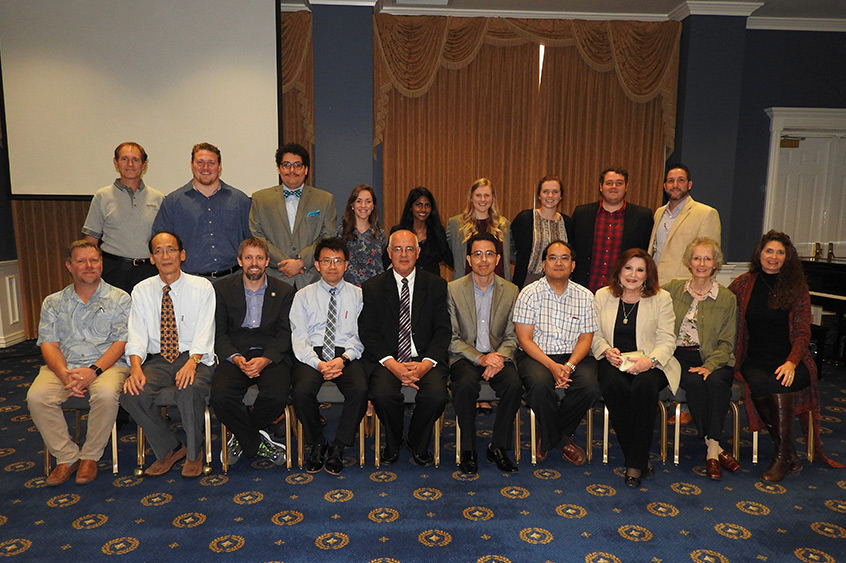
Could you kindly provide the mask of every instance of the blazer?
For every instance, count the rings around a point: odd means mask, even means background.
[[[703,366],[713,371],[725,366],[733,367],[735,363],[734,351],[736,336],[737,303],[734,294],[720,285],[716,300],[709,298],[700,301],[696,316],[696,326],[699,338],[700,354]],[[675,335],[679,334],[681,324],[693,301],[693,296],[684,290],[687,280],[674,280],[663,287],[671,294],[675,316]]]
[[[450,265],[453,269],[453,278],[462,277],[465,267],[467,254],[466,249],[466,244],[460,231],[460,227],[463,215],[459,214],[449,218],[446,231],[448,244],[452,253],[453,263]],[[510,223],[507,219],[502,227],[503,234],[502,243],[503,250],[501,259],[503,266],[503,271],[505,279],[511,281],[511,255],[512,245],[510,229]]]
[[[534,244],[534,208],[525,210],[517,214],[511,224],[511,257],[515,264],[514,274],[511,281],[519,287],[523,287],[527,275],[527,271]],[[570,217],[565,214],[561,213],[569,243]]]
[[[681,261],[685,249],[692,240],[699,237],[708,237],[721,244],[721,228],[719,214],[716,209],[693,200],[691,195],[679,214],[674,221],[657,263],[660,283],[662,285],[674,279],[687,279],[690,275],[686,264]],[[664,205],[656,210],[654,217],[654,223],[647,249],[650,254],[654,256],[656,240],[656,234],[660,219],[668,206]]]
[[[300,289],[317,280],[319,275],[314,266],[314,247],[320,239],[336,235],[336,213],[333,195],[328,192],[305,185],[299,203],[293,228],[290,226],[283,193],[284,186],[280,185],[253,193],[249,222],[250,230],[255,237],[262,239],[269,245],[270,266],[267,270],[268,274]],[[303,260],[305,272],[298,274],[292,278],[288,278],[278,270],[277,263],[290,258],[299,258]]]
[[[575,267],[570,279],[588,288],[589,284],[592,261],[593,243],[596,215],[601,201],[591,203],[583,204],[576,207],[568,223],[568,239],[575,251]],[[635,248],[649,249],[649,238],[653,228],[653,219],[651,210],[645,207],[626,202],[624,214],[624,222],[620,249],[621,253],[628,249]]]
[[[370,362],[377,362],[387,356],[396,357],[398,349],[398,334],[400,307],[400,299],[393,270],[389,270],[362,283],[363,307],[358,320],[360,338],[365,348],[363,357]],[[447,285],[446,280],[416,267],[415,281],[411,307],[411,323],[412,337],[419,357],[427,357],[439,363],[446,362],[451,333],[449,315],[447,307]]]
[[[483,353],[475,348],[477,333],[477,323],[474,286],[472,273],[448,283],[448,306],[452,329],[452,335],[449,347],[449,366],[461,359],[466,359],[473,362]],[[495,275],[493,279],[493,290],[489,328],[491,349],[507,359],[514,360],[514,353],[517,347],[517,339],[511,313],[519,292],[517,286]]]
[[[291,286],[277,279],[268,276],[262,309],[261,324],[255,329],[241,327],[246,314],[246,300],[242,274],[221,279],[214,284],[216,296],[215,328],[215,350],[220,362],[224,361],[232,355],[238,353],[246,356],[250,349],[258,347],[263,349],[262,356],[268,358],[275,364],[291,364],[291,331],[289,319],[290,310],[295,292]]]
[[[636,341],[639,347],[647,356],[656,358],[659,363],[658,367],[663,370],[673,393],[678,391],[681,374],[681,366],[674,356],[676,337],[674,330],[675,318],[671,296],[666,290],[661,289],[655,296],[641,298],[637,313],[636,332]],[[592,353],[597,360],[601,359],[606,350],[613,347],[614,330],[620,299],[614,296],[607,286],[597,291],[595,298],[599,328],[594,334],[592,345]],[[620,352],[630,352],[628,349]]]

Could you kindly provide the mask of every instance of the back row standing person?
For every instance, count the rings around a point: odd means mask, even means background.
[[[134,142],[122,142],[114,151],[113,164],[119,176],[112,184],[99,189],[94,195],[82,231],[85,239],[95,245],[99,243],[103,258],[103,279],[108,283],[130,293],[137,282],[156,274],[156,268],[150,263],[146,243],[150,236],[153,223],[165,196],[160,192],[145,184],[142,177],[148,167],[147,154],[142,146]]]
[[[443,263],[452,268],[453,263],[453,256],[447,241],[447,237],[434,196],[426,187],[418,186],[409,192],[400,220],[399,224],[391,229],[392,232],[399,227],[413,232],[417,238],[420,251],[419,257],[416,263],[417,267],[440,277],[440,264]],[[386,248],[382,257],[383,265],[386,270],[392,263]]]
[[[453,277],[456,279],[470,273],[471,269],[465,259],[467,242],[475,233],[486,232],[493,234],[497,240],[497,251],[502,257],[495,270],[495,274],[509,281],[511,280],[511,245],[510,223],[498,210],[495,191],[491,181],[486,178],[479,178],[474,182],[469,191],[468,200],[462,213],[449,218],[447,228],[447,239],[452,255]]]
[[[618,167],[610,167],[601,172],[599,179],[599,201],[577,206],[568,224],[568,235],[578,257],[571,279],[594,293],[605,285],[612,266],[623,252],[632,248],[648,249],[649,239],[653,224],[652,213],[650,209],[627,202],[628,173],[626,169]]]
[[[222,165],[221,151],[215,146],[207,142],[194,145],[191,155],[192,180],[183,186],[165,197],[153,224],[152,235],[167,231],[176,235],[183,241],[187,257],[183,265],[185,273],[203,277],[213,281],[236,272],[241,268],[237,265],[238,248],[241,242],[250,236],[248,221],[251,200],[244,193],[220,180]]]
[[[386,239],[384,230],[379,223],[376,195],[372,187],[366,184],[362,184],[353,189],[348,199],[341,223],[338,227],[337,234],[346,244],[349,255],[349,260],[343,280],[360,287],[364,281],[384,271],[384,266],[382,260],[382,254],[386,247]]]
[[[683,164],[673,164],[668,167],[665,175],[664,190],[668,198],[668,204],[657,209],[654,216],[654,224],[647,249],[658,266],[659,278],[662,285],[674,279],[687,279],[689,274],[682,258],[687,245],[696,238],[709,238],[720,244],[721,238],[721,227],[719,215],[716,209],[693,200],[690,194],[692,183],[689,168]]]
[[[536,194],[538,208],[524,210],[517,214],[511,226],[515,267],[512,281],[521,289],[543,276],[543,261],[541,257],[542,252],[552,241],[559,240],[566,242],[568,238],[567,228],[570,217],[557,212],[563,193],[563,184],[558,176],[549,175],[542,178],[538,184]]]
[[[253,236],[263,240],[268,244],[272,268],[268,270],[269,274],[299,289],[317,280],[320,276],[314,266],[314,250],[318,240],[335,235],[336,229],[336,212],[332,194],[305,184],[305,180],[309,173],[310,159],[308,151],[299,144],[289,143],[278,149],[274,158],[283,184],[255,192],[249,215],[249,228]]]

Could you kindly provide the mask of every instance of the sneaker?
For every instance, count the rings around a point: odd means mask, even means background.
[[[256,455],[270,460],[276,465],[284,465],[287,459],[286,454],[286,447],[282,444],[277,444],[270,440],[266,433],[260,430],[260,443]]]
[[[265,430],[258,430],[261,437],[283,451],[286,451],[286,445],[284,441],[284,435],[280,437],[273,433],[270,433]]]
[[[234,434],[230,433],[230,436],[226,446],[228,453],[228,461],[230,466],[236,464],[239,460],[243,453],[242,449]],[[221,463],[223,463],[223,457],[221,452]]]

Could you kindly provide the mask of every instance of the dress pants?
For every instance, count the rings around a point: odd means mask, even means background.
[[[175,386],[175,374],[183,367],[190,357],[188,352],[182,352],[173,363],[169,363],[158,354],[149,355],[141,367],[147,379],[144,389],[138,395],[122,394],[120,400],[121,405],[143,429],[157,459],[162,459],[179,446],[180,441],[160,414],[159,407],[155,405],[155,399],[164,388]],[[202,451],[204,424],[204,412],[207,402],[214,368],[201,363],[197,365],[193,383],[185,388],[176,391],[177,403],[186,437],[187,455],[189,459],[196,460]]]
[[[442,415],[448,399],[447,384],[449,371],[443,363],[438,363],[415,384],[419,387],[416,396],[415,405],[408,431],[408,441],[415,452],[422,455],[428,453],[428,448],[434,423]],[[392,452],[398,452],[402,444],[404,424],[403,418],[404,412],[403,395],[401,391],[402,384],[396,376],[381,364],[376,363],[370,377],[370,397],[376,412],[385,428],[387,449]],[[411,359],[415,361],[423,361],[420,357]]]
[[[269,424],[281,414],[288,402],[291,374],[289,365],[285,363],[279,364],[271,363],[266,366],[258,377],[250,378],[236,365],[228,360],[222,360],[215,370],[211,385],[210,403],[219,421],[224,424],[232,431],[246,456],[255,457],[260,444],[260,436],[258,431]],[[242,401],[249,387],[255,384],[259,388],[259,393],[252,408],[248,408]],[[243,356],[248,360],[262,356],[262,350],[252,350]]]
[[[682,369],[680,385],[685,391],[689,410],[700,437],[720,441],[722,437],[723,426],[728,411],[731,398],[731,388],[734,378],[733,367],[724,366],[715,370],[705,379],[702,375],[690,372],[690,368],[703,366],[698,351],[686,351],[677,349],[675,356],[679,361]]]
[[[102,279],[108,283],[125,291],[130,294],[135,286],[141,281],[158,274],[158,269],[148,261],[142,262],[135,265],[130,261],[105,253],[103,255],[103,268]]]
[[[476,402],[481,388],[482,374],[485,368],[465,359],[459,359],[450,368],[452,401],[461,429],[461,451],[476,451]],[[491,442],[493,448],[511,449],[514,416],[519,408],[523,392],[523,386],[513,362],[508,360],[503,368],[488,381],[496,393],[498,401]]]
[[[604,401],[609,410],[611,422],[624,455],[625,467],[647,471],[649,464],[649,457],[657,412],[658,393],[669,384],[663,371],[656,367],[636,375],[620,371],[603,357],[598,363],[599,380]]]
[[[28,407],[32,418],[50,452],[56,457],[58,463],[72,463],[80,459],[87,459],[97,461],[101,458],[116,419],[119,399],[124,381],[129,372],[129,368],[121,365],[113,365],[92,381],[88,388],[88,396],[90,408],[87,421],[86,439],[81,449],[70,437],[66,420],[61,405],[67,398],[68,393],[60,379],[46,366],[42,366],[38,375],[28,390],[27,397]]]
[[[341,375],[331,380],[345,397],[335,437],[334,444],[346,447],[353,445],[359,424],[367,409],[368,393],[367,377],[364,365],[360,360],[353,360],[344,368]],[[327,381],[319,371],[306,364],[296,361],[293,372],[293,387],[292,400],[297,416],[303,425],[306,443],[311,444],[325,442],[320,416],[317,395],[322,385]]]
[[[556,392],[555,381],[550,371],[546,367],[523,352],[518,353],[518,372],[526,390],[526,398],[528,405],[535,411],[540,427],[541,447],[546,450],[551,450],[558,446],[565,437],[572,436],[587,411],[601,395],[600,387],[597,378],[597,361],[589,356],[584,358],[571,375],[571,381],[564,397],[559,404]],[[548,356],[554,361],[563,365],[568,361],[570,354]]]
[[[741,368],[741,373],[751,392],[752,398],[759,398],[774,394],[790,393],[804,389],[810,384],[810,374],[805,364],[801,362],[796,366],[794,378],[790,386],[783,386],[780,381],[776,379],[775,370],[784,362],[768,362],[747,358]]]

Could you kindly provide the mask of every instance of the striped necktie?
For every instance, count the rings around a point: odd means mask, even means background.
[[[337,317],[337,301],[336,299],[337,287],[333,287],[329,290],[330,298],[323,346],[322,349],[322,360],[329,361],[334,358],[335,346],[335,337]]]
[[[411,332],[410,309],[410,295],[407,278],[403,278],[401,291],[398,344],[398,348],[397,361],[402,363],[407,362],[411,359]]]

